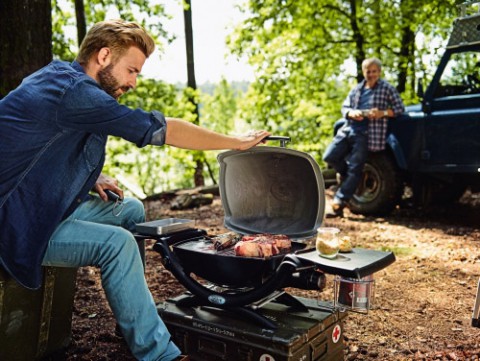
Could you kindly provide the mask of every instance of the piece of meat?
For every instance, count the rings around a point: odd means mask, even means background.
[[[241,241],[235,245],[234,249],[237,256],[252,257],[260,257],[267,258],[278,254],[291,252],[291,241],[286,235],[258,234],[256,235],[251,235],[243,236]]]
[[[239,241],[235,246],[235,252],[236,256],[251,257],[263,257],[263,255],[261,247],[259,247],[257,243],[251,242]]]
[[[215,249],[218,251],[231,247],[241,240],[242,236],[240,234],[233,232],[229,232],[223,234],[212,237],[211,240],[213,244]]]

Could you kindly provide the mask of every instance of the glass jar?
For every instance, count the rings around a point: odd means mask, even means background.
[[[340,231],[338,228],[330,227],[321,227],[317,229],[316,245],[316,249],[319,255],[326,258],[332,259],[336,257],[339,251],[340,244],[339,235]]]

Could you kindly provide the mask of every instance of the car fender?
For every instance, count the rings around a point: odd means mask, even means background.
[[[400,169],[405,170],[407,169],[407,163],[405,158],[404,153],[398,140],[394,134],[390,133],[387,137],[386,141],[387,147],[391,150],[394,157],[397,165]]]

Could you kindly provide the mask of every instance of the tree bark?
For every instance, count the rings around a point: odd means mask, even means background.
[[[195,76],[194,57],[193,35],[192,18],[192,9],[190,0],[185,0],[186,7],[184,11],[185,30],[187,65],[187,86],[193,90],[197,89]],[[201,155],[196,157],[196,165],[194,177],[194,182],[195,186],[203,186],[205,183],[203,172],[203,158]],[[196,115],[196,124],[200,124],[198,105],[193,95],[189,97],[189,101],[194,105],[194,111]]]
[[[52,39],[51,0],[0,0],[0,99],[20,84],[23,78],[49,63],[52,59]]]
[[[365,57],[365,53],[364,48],[365,40],[361,32],[358,24],[357,11],[357,0],[350,0],[350,9],[351,13],[350,18],[350,22],[351,28],[353,32],[353,38],[355,45],[355,59],[357,67],[357,81],[360,82],[363,78],[363,74],[361,65]]]
[[[407,23],[402,30],[402,40],[400,49],[399,64],[399,69],[397,85],[397,90],[401,93],[405,92],[408,77],[409,63],[413,56],[415,38],[415,34]]]
[[[86,34],[86,21],[85,12],[84,1],[82,0],[75,0],[75,9],[77,28],[77,36],[78,46],[80,46]]]

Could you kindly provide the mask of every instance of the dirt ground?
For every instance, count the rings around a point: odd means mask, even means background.
[[[467,194],[461,203],[445,208],[430,210],[396,209],[391,216],[383,218],[364,217],[346,212],[346,218],[326,220],[324,225],[338,227],[344,235],[349,235],[356,247],[394,251],[397,262],[375,274],[375,306],[367,315],[349,312],[344,325],[345,360],[480,360],[480,329],[471,327],[471,320],[477,285],[480,275],[480,194]],[[134,360],[121,337],[115,335],[115,323],[100,284],[98,270],[91,268],[81,268],[78,274],[73,319],[72,342],[66,353],[66,360],[99,361],[127,361]],[[169,217],[177,217],[194,219],[198,228],[205,229],[211,236],[227,231],[223,226],[223,209],[219,198],[215,197],[213,204],[186,211],[170,211],[170,202],[159,200],[145,203],[149,220]],[[159,302],[183,292],[183,288],[161,264],[159,254],[152,249],[153,242],[147,240],[146,263],[146,277],[155,300]],[[326,300],[333,300],[333,276],[327,275],[327,288],[323,292],[289,289],[289,293]],[[331,199],[331,191],[327,191],[327,204]]]

